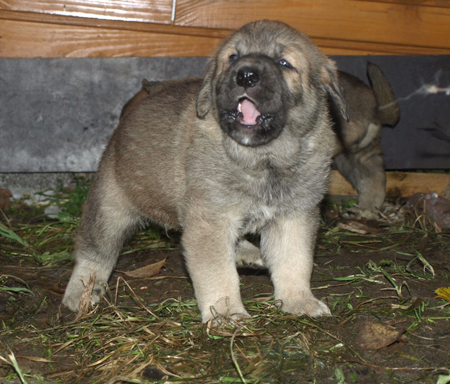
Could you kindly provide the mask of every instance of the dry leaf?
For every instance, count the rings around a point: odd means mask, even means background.
[[[345,220],[347,221],[342,221],[337,224],[337,228],[338,227],[351,232],[361,234],[373,233],[377,233],[381,232],[379,229],[372,226],[370,226],[359,221],[353,220]]]
[[[160,273],[161,269],[166,266],[166,261],[167,257],[165,259],[153,264],[145,266],[141,268],[131,271],[124,272],[124,274],[130,277],[135,278],[144,278],[153,276],[159,273]]]
[[[85,286],[81,295],[80,300],[80,305],[79,310],[74,320],[75,321],[76,321],[83,316],[86,315],[91,305],[92,301],[91,297],[94,285],[95,279],[95,272],[94,274],[90,276],[88,283],[86,283],[83,278],[83,283]]]
[[[12,198],[12,194],[10,190],[8,189],[0,189],[0,210],[6,210],[6,208],[8,208],[10,201],[11,196]]]
[[[363,325],[357,337],[357,343],[363,348],[367,350],[377,350],[386,347],[400,339],[402,335],[405,330],[404,329],[400,331],[391,326],[376,322],[370,321],[366,321]]]
[[[48,363],[52,363],[54,362],[53,360],[49,360],[44,358],[32,356],[18,356],[16,357],[21,358],[36,362]]]
[[[437,298],[440,298],[450,302],[450,287],[441,287],[435,290],[436,295],[437,293]]]

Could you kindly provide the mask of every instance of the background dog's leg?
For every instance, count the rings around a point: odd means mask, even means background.
[[[80,303],[80,297],[84,287],[83,280],[87,283],[91,275],[95,274],[95,282],[92,294],[92,303],[98,303],[101,295],[105,293],[107,282],[115,265],[124,241],[136,226],[140,218],[128,208],[125,200],[121,197],[121,193],[110,179],[107,183],[104,179],[99,179],[94,182],[84,207],[84,211],[80,226],[75,242],[74,260],[75,264],[71,278],[66,288],[63,303],[73,311],[77,311]]]
[[[385,199],[386,178],[384,168],[384,162],[380,145],[379,140],[375,140],[369,146],[360,151],[354,152],[344,152],[336,156],[334,160],[337,168],[342,175],[347,179],[358,192],[359,200],[359,207],[364,210],[375,212],[382,207]]]
[[[282,302],[281,309],[282,311],[300,315],[304,314],[314,317],[331,314],[329,308],[323,303],[316,299],[311,291],[310,282],[313,266],[313,255],[316,235],[319,219],[317,211],[310,214],[298,214],[294,217],[276,219],[263,229],[261,236],[261,249],[264,260],[269,269],[275,290],[275,299]]]
[[[237,272],[234,252],[237,239],[237,225],[234,226],[230,219],[207,213],[201,208],[192,209],[193,214],[186,215],[183,224],[184,229],[182,240],[187,267],[192,280],[199,309],[204,323],[208,321],[218,314],[237,319],[249,316],[242,304],[240,293],[240,280]]]

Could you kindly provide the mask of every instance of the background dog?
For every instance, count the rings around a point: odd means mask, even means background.
[[[367,72],[372,88],[368,86],[356,77],[344,72],[339,72],[339,81],[348,106],[349,120],[343,119],[338,109],[331,101],[330,107],[333,118],[336,135],[336,147],[334,155],[335,164],[340,173],[347,179],[358,192],[359,198],[359,208],[373,213],[382,207],[385,197],[386,179],[380,142],[381,136],[381,129],[383,125],[393,126],[398,122],[400,115],[400,109],[396,98],[388,81],[378,66],[369,62],[367,66]]]
[[[329,59],[303,34],[283,23],[266,20],[247,24],[228,38],[212,56],[204,79],[187,79],[172,81],[141,100],[125,113],[112,136],[102,157],[97,175],[87,199],[75,245],[75,266],[62,302],[73,310],[78,310],[83,281],[95,274],[95,284],[91,299],[96,303],[104,290],[123,243],[130,234],[148,219],[169,228],[181,229],[183,251],[203,321],[208,321],[218,314],[238,318],[248,316],[241,300],[236,263],[246,251],[247,244],[242,237],[248,233],[261,233],[261,254],[273,280],[275,297],[284,312],[314,316],[330,314],[328,307],[313,296],[310,287],[316,233],[319,220],[319,204],[328,187],[330,164],[334,151],[335,137],[328,109],[329,97],[343,116],[347,117],[347,107],[341,91],[334,62]]]

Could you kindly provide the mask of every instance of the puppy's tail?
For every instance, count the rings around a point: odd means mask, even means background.
[[[387,125],[392,127],[396,125],[400,117],[400,107],[389,82],[384,74],[376,64],[369,62],[367,64],[367,74],[377,102],[379,115],[382,125]]]

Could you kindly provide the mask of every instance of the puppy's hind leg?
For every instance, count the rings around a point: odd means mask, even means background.
[[[140,217],[133,210],[121,192],[110,179],[106,182],[105,175],[100,175],[93,185],[85,204],[84,211],[79,230],[75,240],[75,246],[74,257],[75,265],[62,302],[73,311],[78,311],[80,304],[80,297],[84,288],[84,283],[88,282],[91,275],[95,275],[95,281],[92,296],[92,304],[99,303],[101,295],[105,293],[108,280],[115,265],[124,241],[133,231],[140,222]]]
[[[379,143],[379,139],[376,139],[368,146],[358,151],[345,153],[342,153],[335,157],[335,163],[338,170],[352,185],[358,191],[359,201],[359,207],[364,210],[375,212],[382,207],[385,199],[386,178],[381,148]]]
[[[236,247],[236,263],[237,267],[249,267],[257,269],[264,268],[264,262],[261,255],[260,249],[249,241],[242,238],[237,241]]]

